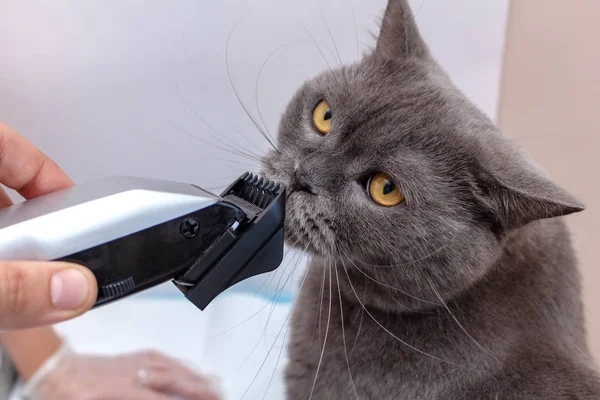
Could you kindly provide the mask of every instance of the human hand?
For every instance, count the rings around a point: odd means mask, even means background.
[[[0,330],[19,329],[51,324],[73,318],[83,313],[92,307],[97,297],[97,286],[95,278],[91,271],[81,266],[60,262],[44,262],[0,261]],[[0,122],[0,183],[16,191],[26,199],[30,199],[48,193],[73,186],[73,182],[54,162],[11,128]],[[0,186],[0,208],[8,207],[13,203]]]
[[[213,383],[207,378],[197,374],[176,361],[156,352],[142,352],[112,357],[100,356],[79,355],[72,352],[67,347],[63,347],[41,367],[28,382],[22,393],[24,398],[35,400],[103,400],[111,399],[128,400],[220,400],[221,396]]]

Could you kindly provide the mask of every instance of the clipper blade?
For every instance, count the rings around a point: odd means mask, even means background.
[[[223,199],[240,207],[248,214],[249,219],[261,212],[270,206],[273,201],[282,193],[283,189],[281,185],[252,173],[247,172],[221,194]]]
[[[239,282],[256,275],[272,271],[280,265],[283,259],[285,208],[285,186],[276,183],[247,172],[231,184],[221,195],[221,203],[228,203],[226,208],[236,208],[245,214],[242,220],[236,221],[235,228],[231,225],[194,263],[184,274],[174,280],[177,286],[194,305],[203,309],[217,296],[223,291]]]

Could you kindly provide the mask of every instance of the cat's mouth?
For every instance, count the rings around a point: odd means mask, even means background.
[[[318,211],[321,199],[317,196],[313,194],[301,191],[292,191],[287,197],[286,204],[285,237],[287,244],[293,247],[318,255],[325,256],[329,256],[333,255],[335,247],[335,230],[333,222],[329,219],[325,213]]]
[[[287,176],[285,168],[276,168],[273,164],[273,160],[267,157],[263,161],[263,169],[260,173],[268,179],[284,185],[286,189],[286,214],[284,228],[286,244],[309,253],[322,256],[334,256],[335,242],[335,226],[332,219],[325,210],[329,209],[324,198],[318,195],[302,189],[297,185],[290,185],[291,179]]]

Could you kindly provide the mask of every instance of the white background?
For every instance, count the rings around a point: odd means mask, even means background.
[[[301,82],[328,67],[301,24],[320,46],[330,65],[336,66],[336,54],[324,20],[328,25],[343,62],[353,62],[357,58],[356,36],[361,55],[372,47],[385,0],[352,0],[356,19],[356,32],[349,0],[244,0],[211,1],[201,0],[54,0],[0,0],[0,119],[17,129],[59,163],[77,183],[108,175],[129,175],[168,179],[199,184],[213,189],[224,186],[246,169],[257,170],[256,163],[222,150],[225,143],[260,155],[268,146],[245,114],[230,86],[225,62],[228,57],[231,78],[248,109],[259,120],[256,98],[267,128],[274,135],[282,109]],[[411,0],[418,23],[431,48],[458,86],[474,101],[495,119],[508,0]],[[131,344],[118,349],[133,348],[144,333],[120,328],[118,338]],[[150,344],[169,351],[170,333]],[[107,313],[91,314],[86,321],[103,318]],[[233,25],[244,15],[245,17],[232,33]],[[231,33],[228,53],[225,45]],[[203,346],[198,342],[182,346]],[[243,335],[233,341],[244,342]],[[155,315],[157,325],[162,317]],[[151,294],[164,293],[155,289]]]
[[[241,96],[255,115],[254,95],[255,83],[260,66],[274,50],[289,42],[294,42],[273,56],[263,71],[258,87],[260,108],[270,130],[274,131],[283,108],[299,83],[327,67],[297,19],[303,23],[328,56],[330,64],[335,65],[332,46],[321,16],[327,20],[343,61],[351,62],[356,58],[355,37],[349,0],[258,1],[132,0],[58,0],[52,1],[0,1],[0,118],[11,124],[60,163],[77,182],[109,174],[128,174],[181,180],[214,186],[227,181],[243,169],[244,160],[214,149],[208,143],[220,144],[201,129],[200,116],[217,130],[222,140],[258,151],[266,146],[244,114],[229,85],[225,64],[225,49],[228,36],[237,19],[247,15],[232,34],[229,52],[231,76]],[[414,0],[419,25],[435,53],[461,88],[490,114],[495,112],[507,0]],[[370,35],[378,32],[376,23],[385,5],[384,0],[353,0],[361,53],[374,44]],[[182,129],[199,138],[193,140]]]
[[[231,78],[241,98],[255,118],[260,121],[257,104],[269,133],[275,135],[279,118],[286,104],[300,83],[338,61],[332,38],[343,62],[354,62],[357,56],[357,36],[360,55],[371,49],[386,2],[382,0],[282,0],[173,1],[151,0],[58,0],[50,2],[40,0],[0,1],[0,119],[13,126],[59,163],[77,183],[108,175],[129,175],[169,179],[198,184],[218,190],[247,169],[257,170],[257,163],[235,154],[227,145],[260,155],[268,145],[241,108],[229,82],[226,63],[228,58]],[[496,111],[507,4],[507,0],[413,0],[411,4],[422,32],[434,53],[462,90],[493,118]],[[313,39],[327,58],[325,62]]]

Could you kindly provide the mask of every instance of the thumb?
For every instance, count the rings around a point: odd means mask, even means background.
[[[61,262],[0,262],[0,330],[30,328],[44,325],[48,325],[73,318],[83,313],[92,307],[97,297],[97,285],[93,273],[88,269],[79,265]]]

